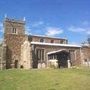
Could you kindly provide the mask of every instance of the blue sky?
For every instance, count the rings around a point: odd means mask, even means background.
[[[90,33],[90,0],[0,0],[0,40],[2,40],[3,32],[3,28],[2,24],[4,19],[4,16],[6,13],[9,18],[21,19],[22,20],[25,16],[26,20],[26,32],[27,34],[44,35],[53,36],[55,37],[68,38],[69,42],[72,43],[77,43],[77,44],[82,42],[86,40],[86,39]]]

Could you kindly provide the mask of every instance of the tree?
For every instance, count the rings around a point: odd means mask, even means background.
[[[88,44],[90,44],[90,34],[87,39]]]

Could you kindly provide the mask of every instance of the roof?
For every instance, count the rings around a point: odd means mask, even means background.
[[[67,38],[66,38],[54,37],[42,35],[29,35],[33,37],[38,37],[47,38],[58,39],[67,40]]]
[[[76,45],[66,44],[62,44],[50,43],[46,43],[42,42],[44,43],[40,42],[31,42],[31,44],[40,45],[52,46],[56,46],[67,47],[75,47],[80,48],[81,46],[80,45]]]
[[[52,51],[47,53],[48,55],[51,54],[57,53],[63,51],[64,51],[64,49],[62,50]]]

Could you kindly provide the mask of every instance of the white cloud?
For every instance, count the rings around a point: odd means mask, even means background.
[[[82,25],[87,26],[90,24],[88,21],[84,21],[83,20]]]
[[[32,27],[37,27],[44,24],[44,22],[42,21],[36,21],[38,22],[34,22],[32,25]]]
[[[69,31],[76,32],[85,32],[87,30],[85,28],[77,27],[72,26],[68,28]]]
[[[3,39],[1,37],[0,39],[0,43],[2,43]]]
[[[3,33],[4,32],[3,27],[3,23],[0,22],[0,33]]]
[[[25,29],[25,34],[30,35],[31,34],[31,30],[29,26],[26,26]]]
[[[76,45],[80,45],[81,43],[82,42],[77,43],[79,42],[69,42],[69,44]]]
[[[44,34],[48,36],[53,36],[58,35],[63,33],[63,30],[59,28],[55,27],[48,27],[46,28],[47,32]]]
[[[90,35],[90,31],[89,29],[86,33]]]
[[[3,27],[3,25],[0,21],[0,27]]]
[[[72,26],[67,29],[72,32],[87,34],[90,34],[90,27],[86,27],[82,28],[83,27],[76,27]]]

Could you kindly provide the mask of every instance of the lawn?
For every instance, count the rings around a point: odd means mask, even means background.
[[[0,90],[90,90],[90,69],[42,69],[36,70],[38,69],[26,70],[16,70],[12,69],[14,70],[6,70],[0,71]]]

